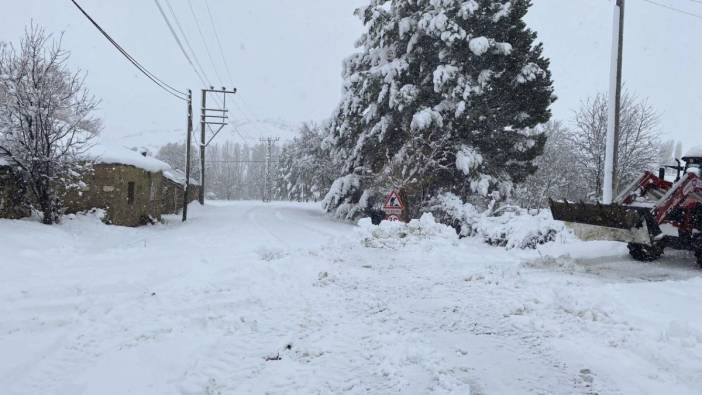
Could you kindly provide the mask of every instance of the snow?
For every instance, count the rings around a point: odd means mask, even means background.
[[[412,130],[419,131],[427,129],[433,126],[441,127],[443,124],[443,117],[439,112],[434,110],[430,108],[423,108],[423,109],[414,114],[410,126]]]
[[[659,263],[631,262],[622,243],[559,240],[528,250],[489,247],[480,238],[459,238],[427,216],[411,224],[353,225],[332,222],[315,205],[242,202],[191,206],[189,222],[182,223],[174,216],[165,224],[134,229],[103,225],[95,216],[75,216],[54,227],[30,221],[0,220],[0,279],[0,386],[5,394],[94,394],[373,393],[473,393],[496,394],[548,393],[697,394],[702,383],[702,318],[700,314],[702,274],[687,253],[667,253]]]
[[[186,174],[182,170],[176,169],[172,169],[168,168],[170,169],[163,170],[163,176],[168,179],[180,185],[186,185]],[[192,173],[189,182],[190,180],[190,185],[200,185],[199,181],[193,178]]]
[[[474,171],[482,164],[483,160],[482,156],[474,148],[463,145],[456,155],[456,168],[468,176],[473,174]]]
[[[1,156],[0,157],[0,166],[9,166],[10,164],[10,162]]]
[[[102,164],[118,164],[134,166],[141,169],[151,172],[158,172],[170,169],[169,165],[155,158],[143,156],[139,153],[123,147],[99,143],[92,146],[84,155],[86,159]]]
[[[490,46],[490,40],[485,37],[481,36],[470,39],[469,44],[470,51],[477,56],[481,56],[489,50]]]
[[[684,156],[685,157],[691,157],[702,158],[702,146],[695,146],[688,150]]]

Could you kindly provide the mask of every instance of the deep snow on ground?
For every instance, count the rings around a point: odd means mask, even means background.
[[[134,229],[106,226],[92,216],[80,216],[52,228],[34,222],[0,220],[0,393],[6,394],[129,394],[337,393],[608,394],[694,394],[702,387],[702,274],[687,253],[672,253],[656,264],[635,263],[628,259],[625,247],[616,243],[559,241],[529,251],[492,248],[474,239],[459,240],[447,233],[420,234],[395,243],[369,243],[368,230],[331,221],[314,205],[246,202],[192,206],[190,222],[184,224],[170,216],[167,224]]]

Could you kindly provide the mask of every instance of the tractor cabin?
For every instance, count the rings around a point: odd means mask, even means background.
[[[78,190],[72,190],[67,192],[65,203],[69,214],[89,210],[95,208],[104,209],[106,213],[104,221],[110,224],[133,227],[160,221],[161,215],[162,172],[170,169],[169,165],[153,158],[146,157],[138,153],[125,148],[111,147],[99,145],[90,149],[86,156],[86,161],[93,164],[91,170],[83,175],[83,186]]]

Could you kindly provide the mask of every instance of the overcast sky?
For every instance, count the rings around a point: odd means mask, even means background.
[[[231,75],[227,71],[222,60],[204,0],[191,0],[197,19],[193,18],[187,0],[170,0],[203,67],[214,85],[236,86],[239,90],[240,107],[232,107],[234,117],[274,119],[293,124],[308,120],[320,121],[330,116],[341,96],[341,63],[354,49],[354,42],[362,32],[362,26],[353,15],[353,10],[368,0],[209,0]],[[3,5],[0,40],[16,42],[22,35],[24,27],[33,20],[51,32],[64,33],[64,47],[72,53],[71,64],[88,72],[87,82],[92,92],[103,100],[100,111],[105,123],[104,136],[113,139],[144,131],[184,129],[185,105],[153,85],[120,56],[68,0],[15,0]],[[627,4],[624,79],[633,92],[649,99],[661,115],[661,128],[667,137],[690,141],[686,146],[702,144],[702,92],[700,88],[702,20],[658,7],[642,0],[629,0]],[[551,60],[558,101],[553,107],[556,118],[568,121],[581,100],[607,88],[608,82],[612,13],[612,0],[535,0],[527,21],[544,43],[546,54]],[[162,79],[181,89],[192,88],[198,101],[201,84],[185,60],[152,0],[80,0],[81,5],[127,50]],[[689,0],[655,0],[662,3],[702,15],[702,5]],[[213,58],[211,63],[194,20],[199,21]]]

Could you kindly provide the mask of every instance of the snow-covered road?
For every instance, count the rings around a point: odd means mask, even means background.
[[[334,393],[613,394],[696,394],[702,386],[702,274],[686,254],[668,256],[660,265],[629,262],[624,247],[613,243],[555,243],[533,251],[508,251],[487,246],[475,240],[428,239],[396,248],[367,248],[351,225],[332,222],[313,205],[243,202],[193,206],[190,222],[182,224],[174,217],[165,225],[134,229],[104,226],[91,217],[80,217],[53,228],[26,221],[0,221],[0,394],[149,394]]]

